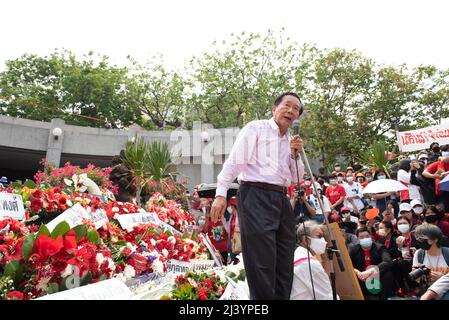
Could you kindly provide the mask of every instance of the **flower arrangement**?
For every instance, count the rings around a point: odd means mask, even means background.
[[[153,212],[157,214],[160,220],[164,222],[169,224],[178,230],[183,232],[187,232],[187,225],[194,225],[195,221],[192,215],[188,212],[182,209],[180,205],[176,201],[172,200],[167,200],[162,194],[158,193],[154,193],[147,203],[146,206],[148,212]]]
[[[164,296],[160,299],[181,300],[218,300],[223,293],[227,283],[222,282],[218,276],[214,272],[210,273],[200,273],[188,272],[184,275],[181,275],[176,278],[172,292],[168,296]]]

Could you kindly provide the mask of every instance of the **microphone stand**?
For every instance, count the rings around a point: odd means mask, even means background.
[[[341,259],[340,252],[336,244],[336,241],[333,235],[330,231],[329,222],[324,210],[324,207],[322,199],[317,190],[315,184],[315,180],[310,167],[307,156],[305,152],[304,147],[301,151],[301,158],[302,158],[308,173],[310,175],[312,182],[312,188],[315,194],[315,196],[318,200],[321,210],[324,216],[325,223],[327,227],[329,236],[330,234],[331,240],[332,245],[326,248],[328,258],[330,262],[330,277],[332,289],[333,296],[333,300],[337,300],[336,283],[336,277],[333,262],[334,253],[335,254],[340,269],[343,273],[345,269]]]

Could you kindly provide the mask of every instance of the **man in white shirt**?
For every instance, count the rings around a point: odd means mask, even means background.
[[[363,190],[362,186],[357,182],[354,182],[354,177],[351,175],[346,178],[346,183],[343,184],[346,194],[344,205],[345,206],[349,207],[351,211],[357,214],[363,209],[365,205],[361,199],[363,198],[362,190]]]
[[[324,215],[318,200],[315,195],[315,190],[312,190],[312,194],[307,198],[314,204],[315,213],[312,217],[311,219],[319,223],[323,223],[325,220]],[[331,206],[330,202],[327,197],[325,197],[322,193],[322,187],[319,183],[315,182],[315,187],[318,191],[318,193],[321,198],[322,199],[324,212],[328,218],[331,212],[330,206]]]
[[[299,180],[303,177],[304,167],[299,158],[299,152],[303,147],[303,142],[298,135],[291,137],[288,131],[294,120],[298,119],[303,112],[303,106],[298,95],[294,93],[288,92],[280,95],[275,101],[272,107],[273,117],[269,120],[259,120],[248,123],[240,132],[234,144],[230,154],[217,178],[217,188],[215,201],[212,206],[211,215],[212,220],[216,221],[222,217],[226,208],[226,195],[230,185],[237,176],[241,185],[238,192],[238,208],[241,236],[242,252],[250,293],[251,299],[289,299],[290,295],[293,276],[292,268],[295,246],[295,220],[287,194],[287,188],[292,182],[297,183],[296,165],[299,172]]]
[[[326,242],[320,229],[318,224],[313,221],[307,221],[303,224],[299,224],[297,235],[299,246],[295,251],[294,260],[294,276],[290,300],[311,300],[315,298],[317,300],[333,300],[332,289],[329,278],[319,260],[315,257],[325,253],[326,249]],[[311,250],[308,252],[307,247]],[[310,260],[310,269],[309,267]],[[313,279],[313,288],[312,286]]]

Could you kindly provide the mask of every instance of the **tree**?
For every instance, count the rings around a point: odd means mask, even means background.
[[[0,74],[0,94],[3,98],[0,104],[0,113],[6,115],[44,121],[57,117],[64,119],[69,124],[114,128],[126,126],[140,120],[140,115],[131,97],[130,82],[127,69],[110,65],[107,56],[97,57],[91,51],[82,61],[78,61],[73,53],[68,51],[56,52],[47,57],[40,57],[35,55],[27,54],[17,59],[6,62],[6,70]]]
[[[243,32],[239,35],[232,34],[229,42],[223,41],[220,46],[217,42],[214,42],[212,51],[193,58],[190,65],[191,97],[188,102],[187,122],[190,126],[194,120],[198,120],[212,124],[216,127],[241,127],[248,122],[254,119],[262,119],[268,117],[271,113],[271,107],[276,96],[283,91],[291,91],[295,86],[295,69],[308,61],[301,61],[301,53],[298,49],[297,45],[284,36],[282,32],[278,35],[270,31],[264,36],[252,33],[248,34]]]
[[[186,82],[180,74],[166,69],[163,64],[162,57],[150,61],[145,64],[141,64],[134,59],[130,59],[133,67],[133,83],[135,104],[140,112],[143,114],[143,126],[149,129],[158,129],[162,128],[173,129],[178,127],[182,124],[184,119],[185,99],[184,94],[185,92]]]

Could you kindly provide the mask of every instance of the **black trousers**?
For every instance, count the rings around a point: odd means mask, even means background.
[[[275,299],[286,300],[290,299],[293,277],[293,264],[295,245],[295,221],[293,211],[287,196],[279,192],[271,191],[248,185],[240,185],[238,193],[238,209],[243,258],[250,294],[251,300],[271,300]]]

